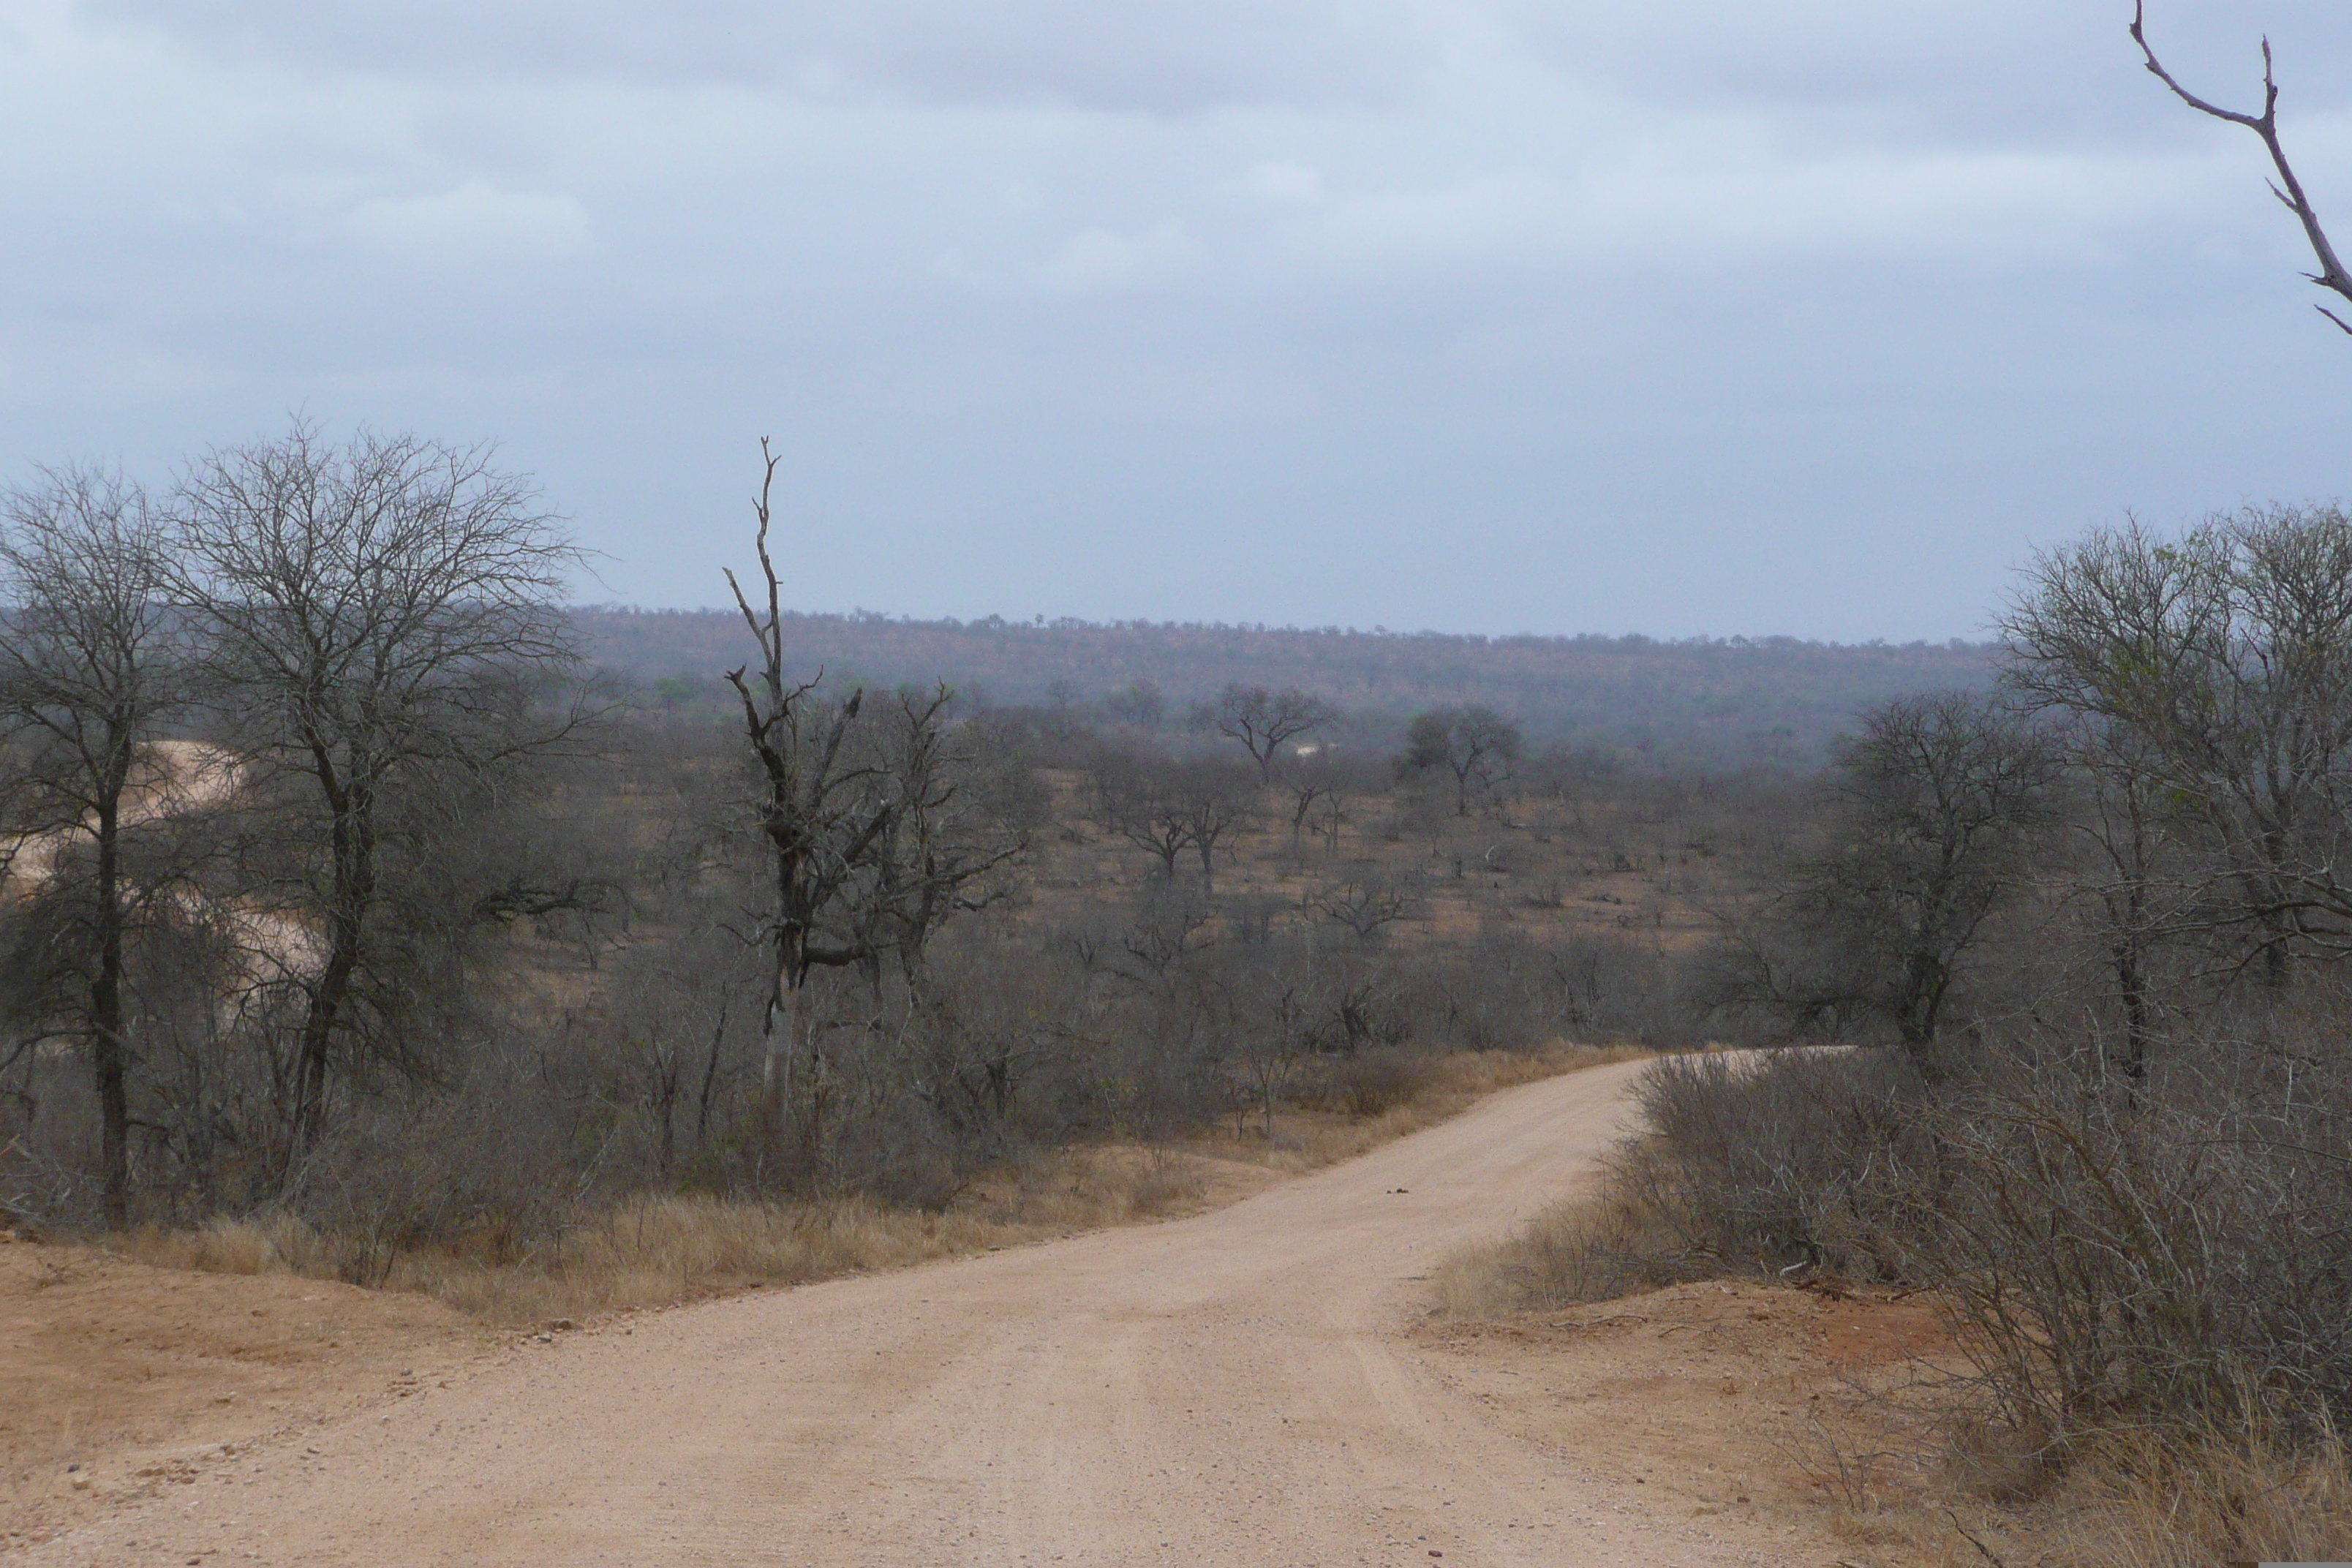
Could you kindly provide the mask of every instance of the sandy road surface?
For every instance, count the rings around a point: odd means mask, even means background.
[[[1212,1215],[642,1318],[496,1355],[415,1396],[242,1455],[28,1553],[34,1562],[360,1564],[1705,1564],[1780,1561],[1732,1521],[1659,1518],[1636,1487],[1584,1475],[1574,1459],[1508,1436],[1442,1383],[1398,1333],[1423,1300],[1417,1278],[1464,1239],[1499,1231],[1578,1180],[1619,1124],[1631,1065],[1589,1070],[1499,1094],[1454,1121]]]

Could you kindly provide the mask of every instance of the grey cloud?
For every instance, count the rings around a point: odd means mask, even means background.
[[[1402,0],[877,0],[854,5],[802,1],[676,5],[651,0],[421,0],[321,5],[307,0],[84,0],[88,16],[153,29],[230,58],[274,59],[347,72],[394,72],[434,79],[583,77],[646,83],[710,82],[793,88],[817,94],[877,92],[947,103],[1057,103],[1100,110],[1182,113],[1223,106],[1391,101],[1411,86],[1426,58],[1412,11]]]
[[[2131,0],[1980,0],[1969,5],[1902,5],[1882,0],[1807,0],[1803,5],[1755,5],[1719,0],[1658,0],[1634,6],[1601,0],[1497,0],[1499,16],[1528,47],[1564,71],[1613,85],[1643,101],[1680,105],[1774,107],[1812,121],[1867,114],[1876,133],[1958,137],[2018,145],[2079,140],[2183,140],[2198,132],[2142,69],[2126,33]],[[2260,6],[2160,0],[2150,7],[2149,32],[2168,63],[2214,98],[2258,109],[2261,38],[2266,29],[2278,44],[2287,113],[2311,115],[2346,104],[2352,48],[2335,0],[2265,0]]]
[[[157,472],[180,452],[277,426],[287,409],[507,443],[613,560],[603,592],[653,604],[714,602],[740,548],[746,462],[761,433],[786,443],[802,604],[966,615],[1034,611],[1512,628],[1941,636],[1971,632],[2022,547],[2135,504],[2153,517],[2337,484],[2347,352],[2308,311],[2293,225],[2268,202],[2252,140],[2179,111],[2121,51],[2116,0],[1988,0],[1970,10],[1836,0],[1786,6],[1533,0],[1381,5],[1076,0],[671,14],[639,5],[295,6],[283,0],[104,0],[105,26],[60,27],[34,5],[0,59],[0,216],[21,242],[0,274],[0,470],[93,451]],[[2352,210],[2318,86],[2352,34],[2303,0],[2264,0],[2322,211]],[[2242,82],[2257,23],[2243,6],[2179,22],[2179,62],[2219,94]]]

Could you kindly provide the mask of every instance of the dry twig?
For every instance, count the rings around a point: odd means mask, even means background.
[[[2342,265],[2286,155],[2278,132],[2276,112],[2278,91],[2273,74],[2272,49],[2266,35],[2263,40],[2264,102],[2259,116],[2225,109],[2190,93],[2158,60],[2147,41],[2144,29],[2144,0],[2137,0],[2129,35],[2142,51],[2147,68],[2186,104],[2203,114],[2250,129],[2263,140],[2279,176],[2269,184],[2273,193],[2301,222],[2321,270],[2305,275],[2314,283],[2352,301],[2352,276]],[[2347,333],[2352,335],[2352,325],[2324,305],[2315,307]]]

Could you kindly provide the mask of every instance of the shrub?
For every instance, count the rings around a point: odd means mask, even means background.
[[[1631,1197],[1663,1217],[1688,1253],[1714,1257],[1728,1267],[1822,1264],[1878,1276],[1900,1271],[1901,1241],[1858,1219],[1856,1187],[1880,1176],[1895,1149],[1916,1137],[1916,1114],[1925,1089],[1907,1060],[1890,1052],[1828,1049],[1664,1057],[1643,1075],[1634,1092],[1652,1136],[1627,1150],[1619,1174]]]

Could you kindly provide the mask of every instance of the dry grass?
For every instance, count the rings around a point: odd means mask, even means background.
[[[1912,1489],[1851,1521],[1870,1527],[1843,1532],[1881,1547],[1873,1563],[1981,1568],[1987,1560],[2061,1568],[2209,1568],[2233,1563],[2340,1563],[2352,1560],[2352,1456],[2333,1434],[2296,1452],[2258,1437],[2207,1434],[2191,1440],[2141,1433],[2097,1439],[2056,1489],[2027,1504],[1987,1505],[1968,1483]]]
[[[1632,1049],[1561,1047],[1536,1053],[1473,1052],[1429,1061],[1405,1097],[1368,1117],[1297,1110],[1279,1115],[1271,1137],[1254,1123],[1241,1138],[1208,1136],[1182,1148],[1084,1147],[1056,1151],[992,1174],[940,1214],[886,1208],[863,1198],[772,1204],[700,1196],[640,1197],[585,1218],[544,1245],[521,1249],[497,1234],[362,1258],[350,1239],[319,1232],[292,1215],[216,1220],[192,1231],[139,1230],[110,1244],[140,1260],[172,1268],[235,1274],[282,1273],[347,1279],[429,1295],[485,1321],[515,1325],[672,1304],[751,1287],[793,1284],[921,1262],[1190,1212],[1245,1196],[1270,1178],[1234,1169],[1238,1163],[1291,1174],[1337,1163],[1444,1120],[1492,1091],[1643,1053]]]
[[[1660,1216],[1642,1204],[1606,1188],[1597,1194],[1575,1196],[1550,1207],[1502,1241],[1474,1246],[1455,1253],[1440,1265],[1433,1279],[1437,1313],[1444,1318],[1470,1321],[1495,1319],[1527,1310],[1549,1310],[1577,1303],[1609,1300],[1696,1277],[1706,1270],[1691,1267],[1682,1258]]]
[[[2299,1455],[2261,1440],[2212,1436],[2188,1446],[2137,1440],[2109,1444],[2100,1458],[2084,1467],[2060,1504],[2067,1511],[2062,1560],[2075,1568],[2203,1568],[2223,1562],[2340,1562],[2352,1560],[2352,1460],[2341,1438],[2331,1433]]]
[[[1166,1151],[1099,1148],[1064,1151],[1010,1172],[943,1214],[887,1209],[862,1198],[779,1205],[684,1195],[635,1198],[564,1229],[551,1243],[515,1255],[494,1236],[402,1250],[383,1261],[370,1282],[385,1289],[424,1293],[487,1321],[517,1324],[669,1304],[755,1286],[785,1285],[930,1260],[1167,1215],[1198,1203],[1210,1185],[1200,1161]],[[214,1272],[350,1279],[356,1270],[351,1244],[286,1215],[238,1220],[219,1218],[194,1231],[140,1231],[116,1241],[118,1250],[159,1266]]]

